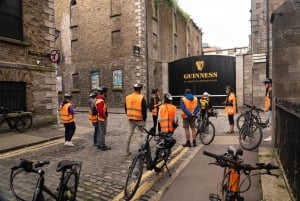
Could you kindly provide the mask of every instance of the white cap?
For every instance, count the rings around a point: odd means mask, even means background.
[[[209,96],[209,93],[208,92],[204,92],[203,95],[204,96]]]

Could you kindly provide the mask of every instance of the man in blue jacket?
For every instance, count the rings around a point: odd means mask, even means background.
[[[196,115],[198,114],[199,110],[199,105],[197,97],[194,97],[190,89],[186,89],[185,92],[185,96],[181,98],[180,102],[181,108],[181,116],[183,120],[183,127],[185,131],[186,143],[182,145],[184,146],[182,147],[191,147],[190,134],[189,128],[191,128],[192,134],[193,145],[194,147],[197,146],[196,139],[196,127],[195,123]]]

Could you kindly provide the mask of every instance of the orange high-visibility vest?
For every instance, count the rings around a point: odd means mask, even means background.
[[[174,105],[166,103],[166,104],[161,105],[159,109],[160,111],[160,121],[161,132],[166,133],[172,132],[176,129],[173,126],[173,122],[175,121],[176,115],[176,107]]]
[[[142,104],[143,96],[141,94],[135,93],[129,94],[131,95],[126,96],[126,102],[127,114],[127,118],[130,120],[134,120],[139,121],[143,120],[142,111]]]
[[[97,121],[97,115],[93,115],[91,109],[89,109],[89,113],[88,117],[91,123],[96,123]]]
[[[231,101],[233,105],[234,106],[225,106],[224,112],[228,115],[232,115],[236,114],[236,104],[237,106],[236,98],[235,94],[232,92],[231,92],[228,98],[228,101]]]
[[[191,114],[193,114],[195,109],[196,109],[197,105],[197,99],[198,98],[194,97],[193,101],[190,100],[185,97],[183,97],[182,100],[183,101],[185,106],[187,110],[189,110]],[[183,111],[182,109],[181,112],[181,117],[184,118],[188,118],[188,117]],[[194,115],[196,115],[195,113]]]
[[[157,116],[157,111],[158,113],[157,107],[154,106],[152,110],[151,111],[151,112],[153,116]],[[153,95],[154,102],[153,105],[156,105],[156,97],[157,96]]]
[[[269,111],[270,110],[271,102],[270,95],[270,91],[269,89],[265,97],[265,105],[264,103],[265,107],[265,111]]]
[[[105,114],[107,110],[107,109],[105,101],[102,99],[96,99],[95,105],[97,109],[98,108],[97,105],[98,103],[103,102],[104,104],[103,110]],[[98,117],[98,121],[105,121],[105,119],[99,115],[97,115]]]
[[[67,103],[65,104],[60,106],[61,113],[60,111],[61,121],[64,123],[69,123],[74,122],[75,118],[74,119],[74,115],[70,114],[68,110],[70,105],[71,105],[71,103]]]

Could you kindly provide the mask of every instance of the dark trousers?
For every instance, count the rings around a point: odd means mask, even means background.
[[[65,141],[71,141],[72,138],[74,134],[76,129],[75,122],[70,122],[72,123],[64,123],[65,131]]]
[[[234,125],[234,115],[228,115],[229,126],[230,125]]]
[[[156,129],[158,120],[158,116],[152,115],[153,119],[153,126],[155,129],[155,133],[156,131]]]

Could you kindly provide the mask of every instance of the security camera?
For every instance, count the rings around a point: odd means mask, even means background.
[[[40,65],[42,63],[40,62],[42,61],[38,60],[36,61],[37,65]]]

